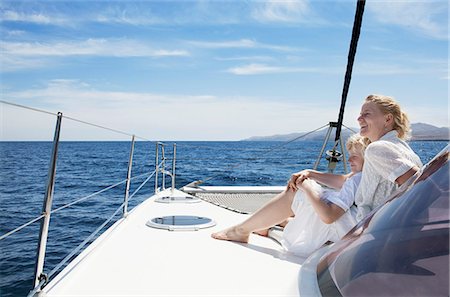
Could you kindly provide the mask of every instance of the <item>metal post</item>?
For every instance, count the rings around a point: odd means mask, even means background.
[[[50,219],[53,196],[56,172],[56,166],[59,141],[62,117],[63,116],[61,112],[58,112],[57,119],[54,136],[53,143],[52,153],[48,172],[46,192],[45,193],[42,213],[44,216],[41,220],[39,240],[37,248],[37,255],[35,264],[34,283],[34,287],[38,286],[41,280],[47,278],[43,271],[46,249]]]
[[[314,165],[313,169],[316,170],[319,164],[320,160],[321,159],[327,143],[329,139],[331,132],[333,128],[333,122],[330,122],[329,125],[329,127],[325,137],[324,142],[319,155]]]
[[[132,135],[131,146],[131,147],[128,166],[127,177],[126,187],[124,201],[123,211],[123,215],[124,219],[126,217],[128,213],[127,211],[128,205],[129,193],[131,177],[132,166],[134,149],[135,139],[135,135]]]
[[[161,143],[161,151],[162,157],[161,155],[162,161],[162,190],[165,190],[165,159],[166,161],[165,154],[165,148],[164,143]]]
[[[158,192],[158,184],[159,166],[159,155],[158,157],[159,151],[159,142],[156,142],[155,160],[155,194]]]
[[[343,144],[342,138],[342,134],[339,139],[340,142],[341,150],[343,158],[344,170],[345,174],[349,173],[348,172],[347,163],[346,159],[345,148]]]
[[[175,187],[175,177],[176,161],[176,145],[174,142],[173,147],[173,156],[172,173],[172,192],[174,191]]]

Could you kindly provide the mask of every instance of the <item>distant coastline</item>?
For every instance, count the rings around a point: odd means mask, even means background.
[[[411,137],[410,141],[450,141],[450,129],[447,127],[437,127],[429,124],[421,123],[414,123],[410,125],[412,129]],[[302,141],[323,140],[325,139],[328,128],[323,129],[308,135],[305,135],[310,132],[301,132],[285,134],[279,134],[267,136],[253,136],[249,138],[244,139],[241,141],[288,141],[299,137],[298,141]],[[348,138],[353,132],[348,129],[343,128],[342,135],[344,139]],[[356,131],[360,130],[357,128],[351,128],[352,130]],[[334,138],[335,129],[333,130],[332,137]]]

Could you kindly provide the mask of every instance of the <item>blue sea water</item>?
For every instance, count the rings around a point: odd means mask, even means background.
[[[192,181],[214,177],[204,185],[284,185],[291,173],[313,166],[323,142],[313,141],[300,141],[284,145],[278,142],[177,142],[176,187],[180,187]],[[52,144],[48,142],[0,142],[0,236],[40,215],[45,191]],[[122,181],[126,178],[130,146],[130,142],[60,142],[53,205],[54,209]],[[125,183],[52,215],[44,271],[49,272],[80,243],[84,240],[114,212],[123,201],[125,190]],[[33,285],[33,271],[40,223],[35,223],[0,241],[0,296],[25,296]],[[132,181],[130,193],[134,192],[155,168],[155,143],[137,141],[134,156],[132,176],[144,175]],[[425,163],[446,146],[448,142],[436,141],[418,141],[409,143]],[[131,209],[154,193],[154,180],[152,179],[129,201]],[[167,143],[166,152],[168,166],[171,171],[172,153],[172,143]],[[323,158],[318,170],[326,170],[326,163]],[[170,178],[166,177],[167,187],[170,187]],[[344,171],[341,164],[336,172]]]

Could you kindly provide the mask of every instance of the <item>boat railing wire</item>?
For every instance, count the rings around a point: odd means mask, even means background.
[[[74,200],[50,211],[50,214],[54,214],[97,196],[107,191],[129,182],[139,179],[145,178],[128,197],[128,199],[120,204],[111,216],[110,216],[93,232],[73,250],[47,274],[43,273],[43,277],[39,279],[39,283],[29,292],[28,296],[32,296],[37,292],[65,265],[91,241],[96,237],[101,230],[110,223],[125,206],[159,171],[164,174],[164,164],[167,158],[159,160],[159,163],[155,164],[155,169],[151,172],[147,172],[130,177],[119,181],[119,182],[112,184],[92,193]],[[147,141],[152,141],[144,137],[138,136],[133,134],[92,123],[64,115],[64,118],[76,122],[120,134],[132,137],[134,145],[134,138],[136,138]],[[44,211],[42,214],[13,229],[0,236],[0,241],[1,241],[31,225],[43,219],[47,215]],[[29,110],[54,116],[58,116],[58,114],[44,110],[4,101],[0,99],[0,103],[19,108]],[[165,143],[160,142],[156,142],[157,148]]]
[[[278,142],[270,147],[260,151],[259,153],[255,153],[253,156],[249,157],[233,158],[233,160],[242,161],[236,164],[232,164],[225,167],[221,171],[229,171],[234,170],[250,162],[258,160],[264,157],[267,160],[266,156],[282,149],[286,149],[287,145],[300,140],[325,128],[329,126],[329,123],[320,127],[295,137],[286,141]],[[217,172],[216,174],[209,176],[203,178],[189,183],[183,186],[186,187],[195,187],[206,182],[216,178],[222,174]],[[358,133],[351,128],[344,125],[341,125],[353,133]],[[195,160],[210,160],[213,158],[198,158]],[[280,159],[285,157],[278,155],[272,159]],[[179,146],[189,146],[194,147],[193,145],[185,144],[179,144]],[[238,151],[249,151],[252,149],[246,149],[244,148]],[[178,158],[181,162],[183,159]]]
[[[53,214],[79,203],[88,199],[96,196],[106,191],[125,183],[127,179],[121,181],[88,195],[75,200],[75,201],[66,204],[51,211],[51,214]],[[6,233],[0,236],[0,241],[18,232],[24,228],[36,222],[45,215],[41,215],[37,217]],[[137,179],[143,176],[149,175],[130,196],[129,199],[131,199],[155,174],[156,170],[149,174],[147,173],[142,174],[132,177],[131,180]],[[159,166],[160,168],[161,164],[160,162]]]

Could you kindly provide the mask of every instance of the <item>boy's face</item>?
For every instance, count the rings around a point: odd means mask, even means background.
[[[354,173],[361,172],[363,167],[364,159],[362,154],[360,150],[353,148],[353,149],[349,151],[349,162],[351,167],[351,171]]]

